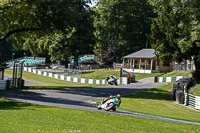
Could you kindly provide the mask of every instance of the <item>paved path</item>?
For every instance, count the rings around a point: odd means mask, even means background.
[[[119,94],[123,95],[131,93],[134,93],[138,91],[150,89],[151,88],[160,86],[166,84],[164,83],[152,83],[153,79],[152,78],[148,78],[146,79],[140,80],[139,82],[130,84],[129,85],[111,86],[102,87],[90,88],[81,88],[65,90],[45,90],[23,91],[8,91],[0,92],[0,98],[3,97],[6,99],[8,99],[19,102],[23,102],[35,104],[53,106],[57,106],[65,108],[70,108],[83,110],[94,111],[99,111],[96,107],[92,106],[91,101],[95,99],[97,99],[111,95],[115,95],[119,93]],[[126,115],[130,116],[146,118],[151,119],[159,119],[164,121],[173,122],[185,123],[187,122],[183,122],[166,119],[153,117],[147,115],[143,115],[119,111],[115,112],[109,111],[105,111],[101,110],[101,112],[104,112],[114,114]]]
[[[82,110],[97,111],[97,109],[88,105],[92,100],[97,99],[111,95],[114,95],[119,94],[123,95],[131,93],[135,93],[135,92],[148,89],[166,84],[164,83],[149,83],[149,79],[147,79],[141,81],[137,83],[133,83],[128,85],[110,86],[103,87],[89,88],[79,88],[64,90],[44,90],[24,91],[9,91],[1,92],[0,94],[0,98],[3,97],[7,99],[13,100],[15,101],[24,102],[43,105],[57,106],[67,108],[81,109]]]

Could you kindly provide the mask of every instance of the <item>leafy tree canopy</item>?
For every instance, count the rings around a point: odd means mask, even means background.
[[[99,57],[99,58],[103,60],[101,61],[106,60],[104,63],[110,64],[114,61],[118,61],[120,60],[122,56],[129,54],[138,50],[145,47],[147,41],[146,34],[151,32],[150,31],[150,26],[151,20],[149,19],[155,16],[153,9],[150,5],[147,0],[139,0],[141,1],[135,0],[99,0],[98,4],[97,2],[97,7],[94,9],[96,14],[95,18],[94,25],[96,29],[95,34],[97,41],[97,43],[95,47],[95,52]],[[104,53],[109,53],[111,54],[106,57]],[[110,61],[108,61],[108,59],[109,57]]]
[[[164,60],[171,61],[181,61],[184,59],[189,59],[193,58],[195,63],[196,71],[200,71],[200,19],[199,15],[200,11],[200,2],[197,0],[166,0],[168,1],[157,0],[156,2],[162,3],[160,7],[159,5],[157,9],[158,13],[158,17],[154,19],[153,18],[153,23],[151,27],[151,32],[152,30],[150,37],[152,45],[152,47],[158,51],[159,51],[159,57]]]

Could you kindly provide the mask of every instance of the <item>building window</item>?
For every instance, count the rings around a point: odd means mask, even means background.
[[[160,64],[160,61],[158,59],[157,61],[157,66],[161,65]]]

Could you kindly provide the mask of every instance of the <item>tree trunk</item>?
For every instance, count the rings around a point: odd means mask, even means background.
[[[67,67],[68,69],[68,57],[66,57],[65,60],[64,64],[66,69]]]
[[[73,68],[76,69],[78,65],[78,54],[75,54],[74,57],[74,63]]]
[[[199,84],[200,82],[200,60],[199,62],[197,57],[194,58],[195,72],[193,72],[193,79],[194,77]]]

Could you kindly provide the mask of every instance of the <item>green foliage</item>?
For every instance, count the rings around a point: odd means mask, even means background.
[[[199,12],[200,12],[199,8],[200,2],[196,0],[189,1],[171,0],[165,1],[157,0],[162,3],[161,6],[157,7],[158,11],[158,17],[154,19],[153,18],[153,23],[151,29],[152,32],[150,36],[152,47],[159,52],[159,58],[163,60],[172,61],[182,61],[183,59],[187,60],[187,59],[191,60],[193,58],[196,70],[196,71],[200,71],[200,43],[199,45],[200,39],[200,33],[199,35],[200,27],[200,21]],[[199,75],[195,75],[198,81],[200,79]]]
[[[88,4],[91,0],[74,0],[70,1],[66,0],[47,0],[17,0],[19,1],[11,0],[5,0],[0,2],[0,30],[2,34],[0,37],[0,42],[7,38],[12,37],[18,45],[24,44],[24,49],[29,50],[34,57],[47,50],[51,57],[51,61],[56,61],[61,60],[68,61],[68,58],[72,55],[88,54],[92,53],[93,45],[94,47],[93,22],[91,16],[93,12],[89,8]]]
[[[95,52],[98,57],[102,60],[102,63],[110,64],[110,62],[119,61],[122,56],[126,55],[145,47],[147,41],[146,34],[150,32],[150,22],[151,24],[150,18],[154,17],[153,8],[149,4],[147,0],[139,0],[141,1],[133,0],[100,0],[97,5],[98,5],[96,9],[94,9],[96,14],[94,23],[94,27],[96,28],[95,34],[97,41],[95,48]]]
[[[153,22],[151,26],[151,33],[150,37],[152,46],[155,50],[159,52],[159,58],[163,60],[170,61],[182,61],[182,59],[192,58],[190,57],[186,57],[182,51],[183,47],[178,45],[177,39],[178,40],[180,37],[179,32],[183,32],[182,31],[179,27],[179,23],[182,21],[180,20],[184,18],[189,15],[187,15],[189,11],[185,10],[182,9],[181,11],[179,10],[176,11],[170,3],[171,2],[170,0],[168,1],[163,2],[163,4],[159,9],[159,15],[157,18],[153,19]]]

